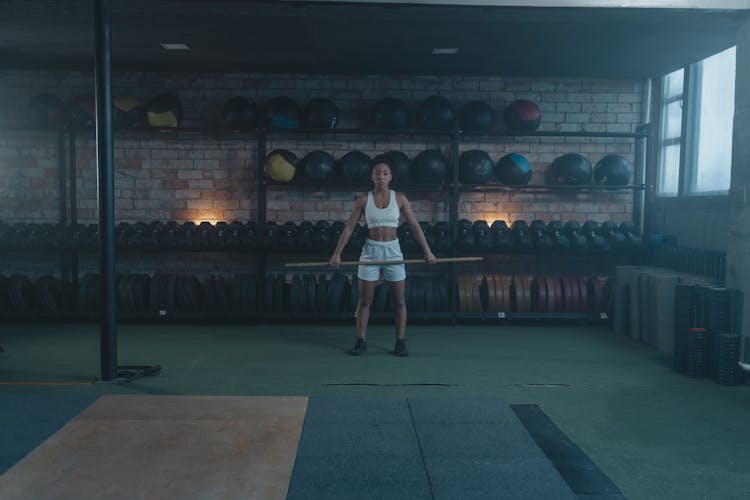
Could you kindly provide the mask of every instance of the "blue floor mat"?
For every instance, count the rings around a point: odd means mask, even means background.
[[[1,394],[0,401],[0,474],[6,471],[69,421],[95,401],[98,395],[24,394]]]

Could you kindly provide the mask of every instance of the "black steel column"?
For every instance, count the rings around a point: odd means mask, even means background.
[[[60,246],[60,266],[61,280],[64,282],[68,281],[68,276],[69,272],[68,265],[67,230],[67,205],[65,181],[66,177],[65,148],[65,134],[61,128],[58,135],[58,179],[59,183],[58,187],[59,195],[59,225],[58,242]],[[69,296],[64,293],[62,298],[63,306],[63,310],[67,310],[69,305]]]
[[[77,171],[76,148],[76,138],[75,131],[71,129],[68,134],[69,138],[68,155],[69,153],[69,172],[68,176],[69,180],[70,206],[70,227],[76,227],[78,223],[77,216]],[[77,247],[69,248],[71,285],[72,290],[71,301],[77,308],[79,293],[79,266],[78,253],[79,249]]]
[[[651,208],[653,200],[654,184],[656,180],[653,174],[652,162],[653,160],[652,142],[653,132],[651,127],[648,123],[643,147],[645,154],[644,171],[645,185],[643,195],[644,196],[642,217],[643,223],[643,229],[642,233],[644,242],[648,243],[650,238],[653,213],[651,213]]]
[[[111,73],[111,0],[95,0],[95,87],[96,109],[96,130],[98,185],[100,277],[101,283],[102,314],[100,328],[101,381],[111,381],[117,378],[116,297],[114,241],[114,177],[113,154]]]
[[[258,167],[257,171],[258,193],[258,212],[257,216],[258,230],[258,240],[259,242],[256,253],[257,263],[257,274],[255,282],[256,286],[256,307],[258,319],[262,319],[263,315],[262,313],[265,305],[265,295],[267,264],[265,233],[267,202],[267,182],[265,177],[264,168],[266,149],[266,131],[263,127],[259,127],[257,131],[257,138],[258,142],[257,147]]]
[[[450,163],[452,170],[452,179],[450,185],[451,192],[449,198],[449,230],[451,239],[450,252],[450,257],[456,257],[457,251],[456,247],[458,214],[458,205],[460,201],[459,167],[458,163],[459,159],[459,155],[460,131],[456,123],[451,135],[450,148]],[[451,265],[451,276],[449,284],[450,304],[452,315],[452,322],[454,326],[458,323],[458,283],[457,279],[458,271],[457,263],[453,262]]]
[[[634,154],[633,185],[646,184],[643,175],[645,169],[644,164],[642,141],[644,141],[644,136],[639,136],[634,139]],[[634,187],[632,194],[632,199],[633,207],[631,211],[633,222],[641,233],[643,232],[643,212],[642,208],[644,191]],[[642,132],[643,124],[636,129],[637,132]]]

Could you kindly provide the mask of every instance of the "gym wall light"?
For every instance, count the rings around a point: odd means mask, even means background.
[[[166,50],[190,50],[190,48],[187,44],[183,43],[161,43],[162,48]]]

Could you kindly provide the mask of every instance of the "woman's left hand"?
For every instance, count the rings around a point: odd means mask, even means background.
[[[435,264],[437,261],[437,259],[432,252],[428,250],[428,251],[425,252],[424,257],[426,262],[430,264]]]

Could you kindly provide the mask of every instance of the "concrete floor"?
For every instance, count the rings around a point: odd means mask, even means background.
[[[96,325],[52,325],[0,324],[0,343],[7,351],[0,354],[0,394],[164,394],[285,396],[346,395],[359,396],[500,397],[509,403],[535,403],[607,474],[628,498],[750,498],[750,434],[746,429],[750,410],[750,386],[722,387],[711,381],[690,379],[671,371],[670,362],[651,348],[602,327],[582,326],[549,327],[509,326],[409,326],[410,358],[400,359],[387,354],[392,347],[392,327],[371,326],[368,353],[360,358],[344,355],[353,339],[353,327],[338,325],[203,326],[199,325],[124,325],[119,328],[119,364],[161,364],[163,374],[121,385],[88,383],[99,374],[98,331]]]

